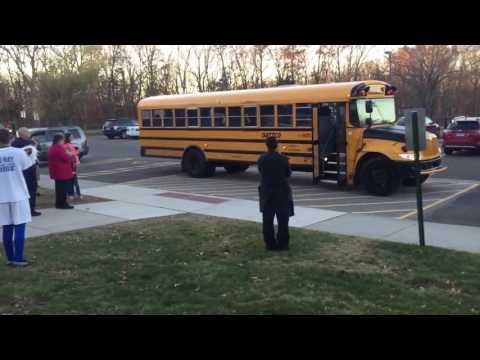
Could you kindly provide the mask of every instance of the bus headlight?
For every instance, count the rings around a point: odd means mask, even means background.
[[[401,153],[403,154],[399,154],[399,155],[402,159],[407,160],[413,161],[415,158],[414,159],[414,154],[410,153]]]

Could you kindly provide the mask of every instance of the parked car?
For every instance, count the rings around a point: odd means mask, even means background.
[[[441,127],[436,123],[429,117],[425,116],[425,122],[426,130],[431,133],[435,134],[439,139],[442,135]],[[405,116],[402,116],[397,120],[396,125],[403,126],[405,126],[405,120],[406,120]]]
[[[0,122],[0,129],[7,129],[11,135],[13,133],[12,129],[8,127],[6,127],[2,124]]]
[[[70,133],[72,137],[72,143],[80,149],[79,158],[86,156],[89,152],[89,148],[87,138],[84,132],[80,127],[76,126],[71,126],[67,127],[38,128],[30,129],[32,139],[36,141],[38,145],[39,155],[39,161],[43,162],[48,161],[48,150],[52,144],[53,138],[55,134],[61,133],[65,134]]]
[[[475,150],[480,151],[480,118],[474,117],[455,117],[443,133],[443,149],[445,154],[448,155],[452,154],[456,150]]]
[[[138,125],[135,119],[108,119],[103,126],[103,132],[106,137],[110,139],[114,139],[116,137],[123,139],[127,139],[127,131],[128,127],[133,127]]]
[[[140,129],[138,125],[134,125],[136,126],[131,126],[127,127],[127,131],[126,132],[127,138],[134,139],[138,139],[140,135],[139,130]]]

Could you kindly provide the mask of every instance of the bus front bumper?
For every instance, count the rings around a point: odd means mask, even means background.
[[[442,165],[442,161],[440,157],[434,159],[428,160],[424,160],[420,161],[421,169],[420,175],[431,175],[442,172],[446,171],[447,167]],[[410,161],[406,162],[401,161],[396,162],[397,166],[400,171],[400,173],[404,176],[410,177],[415,176],[415,163]]]

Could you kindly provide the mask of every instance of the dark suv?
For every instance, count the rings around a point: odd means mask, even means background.
[[[55,134],[61,133],[63,134],[70,133],[72,137],[72,143],[80,149],[79,156],[81,158],[85,156],[89,153],[89,149],[87,139],[85,134],[83,130],[79,127],[75,126],[70,127],[39,128],[30,129],[32,139],[36,141],[38,145],[39,154],[38,155],[39,161],[44,162],[48,161],[47,157],[49,148],[52,144],[52,141]]]
[[[116,137],[123,139],[128,138],[126,133],[128,127],[136,126],[137,124],[136,119],[108,119],[103,126],[103,133],[107,138],[112,139]]]

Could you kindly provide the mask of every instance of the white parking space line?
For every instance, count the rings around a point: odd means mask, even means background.
[[[423,207],[423,210],[426,210],[438,205],[465,193],[472,190],[480,185],[479,183],[476,183],[464,189],[444,198],[440,199],[438,199],[433,203]],[[399,219],[405,219],[417,213],[417,210],[415,210],[399,217],[397,218]]]
[[[338,204],[317,205],[313,205],[309,207],[313,207],[316,208],[329,207],[336,207],[355,206],[359,206],[380,205],[393,204],[410,203],[414,203],[417,201],[415,200],[406,200],[404,201],[383,202],[358,203]],[[439,199],[424,199],[424,201],[434,201]]]
[[[173,165],[174,163],[168,163],[164,162],[166,163],[151,164],[147,164],[127,167],[108,169],[110,170],[102,170],[90,172],[82,173],[79,174],[79,178],[93,177],[98,176],[109,175],[119,173],[129,172],[133,171],[146,169],[153,168],[159,168]]]
[[[387,213],[391,213],[404,212],[411,211],[414,209],[392,209],[388,210],[383,210],[365,211],[354,211],[351,213],[356,214],[370,214]]]
[[[222,191],[238,190],[238,189],[242,190],[246,190],[250,189],[253,190],[256,188],[252,186],[245,186],[238,184],[230,184],[226,186],[219,184],[212,184],[206,185],[208,184],[190,185],[186,186],[182,185],[178,185],[173,184],[167,185],[162,183],[158,183],[159,186],[167,187],[171,187],[188,190],[193,190]]]
[[[88,161],[88,157],[87,160],[83,160],[82,162],[85,166],[90,165],[98,165],[115,163],[120,162],[126,162],[134,160],[134,158],[124,158],[110,159],[95,161]]]

